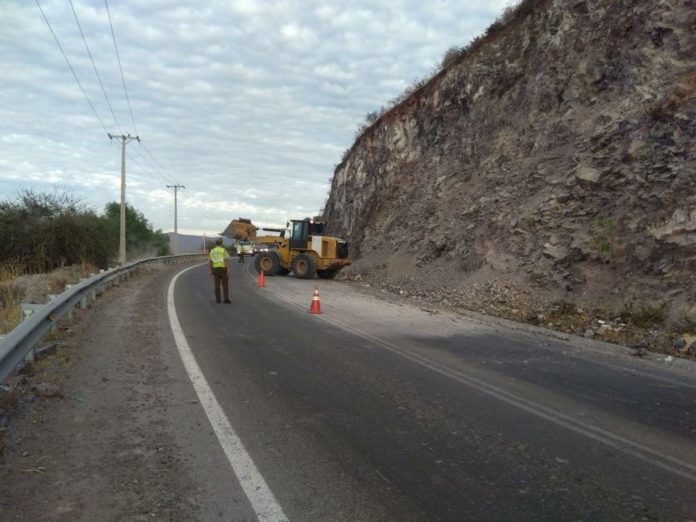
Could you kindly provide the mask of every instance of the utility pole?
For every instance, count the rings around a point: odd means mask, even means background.
[[[125,162],[126,152],[126,146],[130,141],[135,140],[140,141],[139,136],[123,135],[119,136],[108,133],[110,139],[117,139],[121,141],[121,191],[120,214],[119,254],[119,265],[125,264],[126,260],[126,230],[125,232],[126,220],[125,194],[126,178]]]
[[[185,189],[185,186],[177,184],[175,185],[167,185],[165,187],[174,189],[174,245],[173,254],[178,254],[178,232],[177,203],[177,197],[178,189]]]

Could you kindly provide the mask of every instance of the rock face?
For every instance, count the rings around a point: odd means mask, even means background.
[[[537,292],[589,300],[624,299],[628,296],[696,300],[696,0],[537,0],[524,2],[526,8],[378,120],[359,137],[335,172],[324,214],[334,233],[349,240],[352,256],[365,265],[384,267],[384,278],[409,279],[422,286],[446,284],[460,286],[489,277],[513,279]]]

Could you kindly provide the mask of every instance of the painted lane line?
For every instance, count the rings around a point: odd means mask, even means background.
[[[260,522],[283,522],[288,520],[282,509],[230,423],[198,365],[181,327],[174,303],[174,289],[179,276],[191,269],[202,265],[196,265],[183,270],[174,276],[168,288],[167,305],[171,328],[179,354],[205,413],[231,466]]]
[[[401,357],[495,398],[510,405],[588,438],[604,444],[617,450],[696,483],[696,467],[680,458],[674,457],[629,439],[621,435],[590,424],[533,401],[507,391],[499,387],[460,371],[449,368],[409,350],[342,322],[325,314],[316,317]],[[285,295],[276,292],[277,297],[292,305],[305,309],[304,305]]]

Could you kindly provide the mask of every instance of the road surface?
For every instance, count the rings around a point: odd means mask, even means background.
[[[571,342],[433,310],[410,300],[380,299],[378,293],[352,284],[328,281],[302,281],[289,277],[266,278],[266,288],[259,288],[249,259],[245,264],[232,263],[231,304],[215,304],[206,267],[153,267],[106,294],[94,309],[82,311],[56,358],[29,380],[59,387],[42,389],[36,402],[23,409],[6,435],[7,448],[0,461],[0,508],[3,520],[182,520],[403,521],[524,520],[537,521],[696,520],[696,374],[632,357],[590,341]],[[314,286],[320,289],[323,315],[308,314]]]
[[[181,275],[176,284],[175,303],[189,345],[212,390],[285,514],[292,520],[674,520],[696,518],[696,380],[625,357],[615,357],[522,333],[490,328],[444,314],[434,314],[409,306],[385,303],[357,294],[339,283],[298,281],[292,278],[267,278],[267,288],[257,288],[255,274],[249,264],[234,266],[232,306],[213,303],[205,269],[196,267]],[[324,316],[307,314],[315,283],[320,286]]]

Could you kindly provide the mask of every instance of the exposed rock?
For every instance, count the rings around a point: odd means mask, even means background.
[[[546,243],[543,247],[543,254],[557,261],[561,261],[568,257],[568,249],[561,245],[555,245],[550,243]]]
[[[601,335],[605,335],[613,331],[614,329],[611,325],[607,324],[603,324],[597,329],[597,334]]]
[[[576,178],[582,181],[586,181],[592,183],[597,183],[600,179],[601,175],[600,171],[594,168],[586,166],[579,166],[576,170],[575,174]]]
[[[685,352],[688,355],[694,357],[696,357],[696,342],[692,342],[687,348]]]
[[[696,301],[696,157],[693,151],[696,122],[696,36],[692,1],[635,2],[558,0],[524,0],[527,8],[389,111],[362,133],[336,168],[324,213],[332,232],[350,242],[351,257],[369,267],[386,264],[379,278],[404,291],[428,292],[449,285],[464,293],[473,292],[478,309],[493,313],[505,306],[519,310],[519,318],[542,324],[540,308],[528,308],[510,300],[500,303],[501,291],[487,281],[510,280],[529,303],[552,302],[573,293],[587,307],[619,311],[629,298],[642,303],[668,298],[672,308]],[[671,350],[672,335],[663,342]],[[574,332],[582,335],[589,322]]]
[[[684,209],[676,209],[669,220],[663,226],[652,229],[651,233],[657,240],[684,246],[691,246],[696,245],[696,207],[688,212]],[[695,175],[694,186],[693,188],[696,192],[696,173]]]

